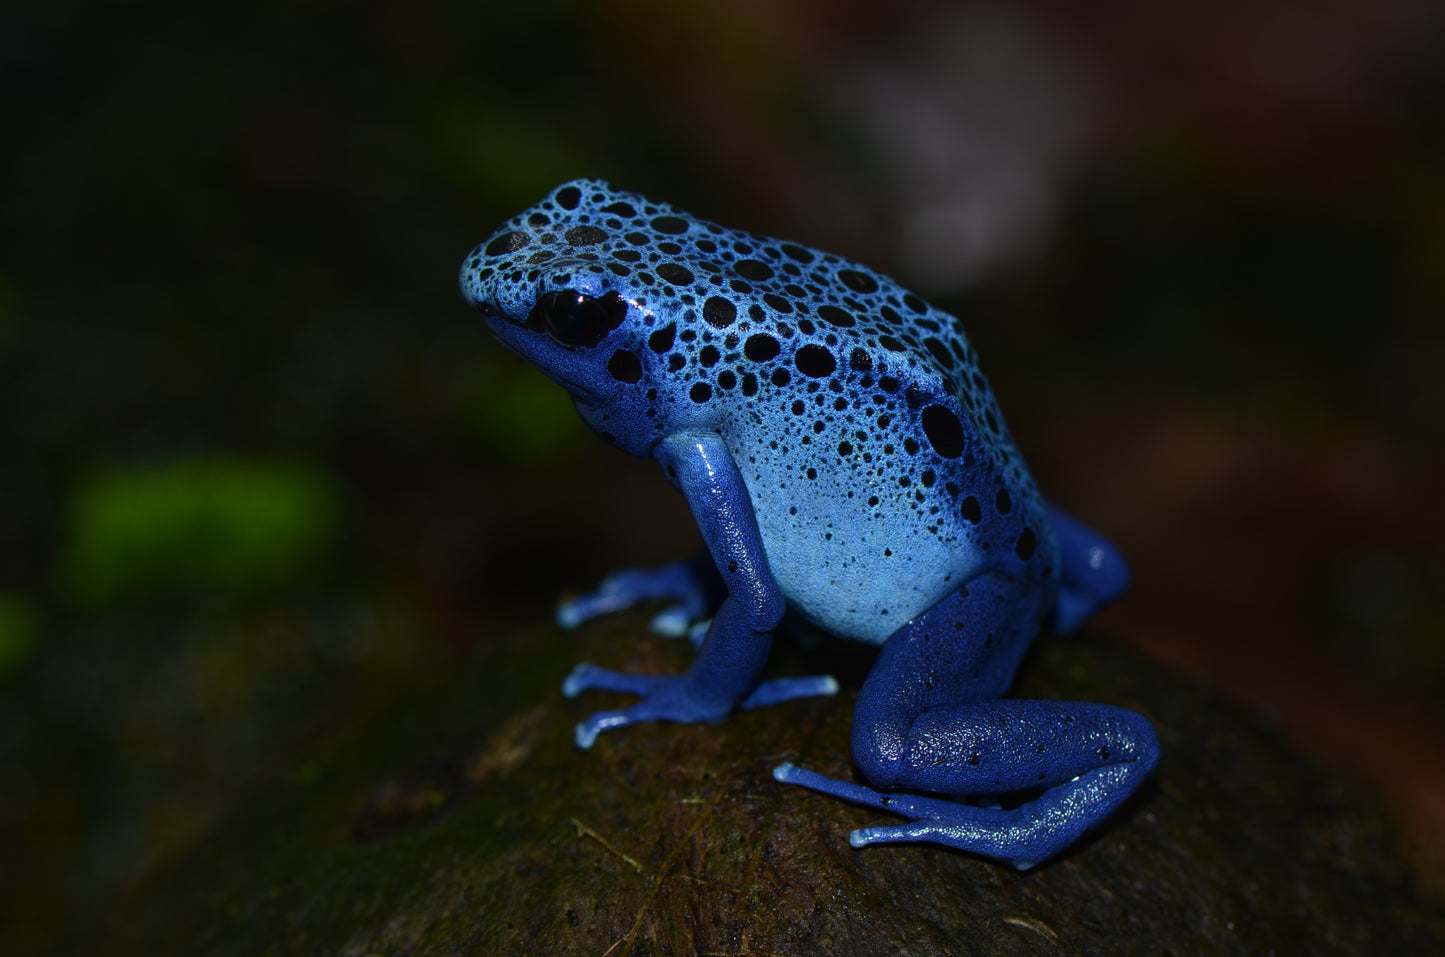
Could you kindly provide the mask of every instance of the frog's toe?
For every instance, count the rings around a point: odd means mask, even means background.
[[[590,619],[605,614],[625,609],[631,602],[620,601],[616,596],[607,596],[598,591],[560,602],[556,608],[555,619],[560,627],[570,630]]]
[[[839,684],[830,674],[804,677],[776,679],[760,683],[737,707],[747,710],[774,705],[798,698],[829,695],[836,694]]]
[[[849,842],[852,847],[859,848],[874,844],[891,843],[924,842],[935,838],[938,829],[930,825],[915,822],[911,824],[869,827],[857,829],[851,832]]]
[[[688,637],[693,624],[693,618],[688,609],[680,605],[673,605],[656,614],[650,623],[650,627],[653,632],[666,637],[675,638]]]
[[[654,569],[623,569],[606,576],[596,590],[559,603],[556,615],[557,623],[568,630],[592,618],[626,609],[645,601],[668,600],[675,603],[653,620],[653,629],[661,634],[679,636],[686,634],[691,623],[705,616],[708,610],[707,594],[687,562],[677,562]]]
[[[625,726],[630,723],[626,711],[608,711],[595,713],[576,725],[574,731],[574,741],[580,749],[590,749],[599,734],[605,731]]]
[[[582,661],[574,667],[562,683],[562,692],[567,697],[575,697],[586,691],[599,690],[638,695],[648,694],[656,680],[657,676],[633,674],[607,669]]]

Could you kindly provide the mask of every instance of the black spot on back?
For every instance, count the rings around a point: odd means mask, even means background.
[[[485,254],[489,256],[496,256],[515,251],[527,245],[531,239],[530,235],[520,232],[508,232],[493,239],[484,250]]]
[[[838,307],[830,305],[824,305],[817,309],[818,316],[832,325],[843,328],[853,327],[855,321],[852,315],[846,311]]]
[[[659,277],[674,285],[688,285],[693,281],[694,277],[690,271],[677,263],[667,262],[657,266],[655,271]]]
[[[878,284],[872,276],[856,270],[845,269],[838,272],[838,277],[846,287],[856,292],[863,293],[872,293],[878,289]]]
[[[951,370],[954,365],[954,359],[943,344],[933,337],[926,337],[922,342],[943,370]]]
[[[737,262],[734,266],[734,270],[740,275],[747,279],[758,281],[769,279],[775,274],[772,268],[757,260],[745,259]]]
[[[572,210],[576,208],[580,202],[581,192],[577,187],[569,186],[558,191],[556,198],[557,203],[565,209]]]
[[[571,246],[583,246],[596,244],[606,239],[608,234],[602,229],[592,226],[576,226],[566,231],[564,237]]]
[[[708,298],[704,304],[702,312],[704,319],[711,325],[717,328],[724,328],[733,323],[736,318],[737,310],[733,302],[720,296],[713,296]]]
[[[651,221],[652,228],[663,234],[678,235],[685,233],[688,228],[687,220],[674,216],[658,216]]]
[[[832,374],[836,368],[836,361],[833,355],[824,347],[813,343],[802,347],[795,354],[795,362],[799,370],[812,378],[824,378]]]
[[[956,415],[944,406],[934,404],[925,407],[922,412],[921,420],[926,436],[937,453],[947,458],[957,458],[962,454],[964,446],[964,436],[962,426]]]
[[[748,337],[744,345],[744,352],[747,358],[755,362],[764,362],[778,355],[780,348],[778,341],[770,335],[759,333]]]

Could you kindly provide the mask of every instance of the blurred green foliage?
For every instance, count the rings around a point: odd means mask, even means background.
[[[282,587],[305,572],[334,539],[341,515],[340,494],[326,475],[307,465],[264,463],[224,457],[199,456],[153,465],[117,469],[91,477],[78,487],[69,502],[68,531],[59,557],[58,584],[66,598],[86,607],[142,599],[210,598],[223,601],[257,596]]]
[[[520,463],[544,463],[569,454],[577,444],[596,441],[579,418],[567,393],[555,384],[528,368],[519,370],[514,380],[490,385],[478,385],[479,397],[469,404],[476,412],[476,426],[482,440],[501,458]]]
[[[0,680],[4,678],[18,667],[28,656],[35,643],[37,620],[33,607],[26,600],[15,594],[0,592]]]

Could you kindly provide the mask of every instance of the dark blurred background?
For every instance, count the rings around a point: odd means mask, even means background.
[[[576,421],[565,395],[493,343],[454,289],[460,259],[496,225],[568,177],[599,176],[726,224],[802,241],[875,264],[963,317],[1045,492],[1120,543],[1136,567],[1135,589],[1095,627],[1240,699],[1322,764],[1362,783],[1390,807],[1428,880],[1438,880],[1445,818],[1445,231],[1445,9],[1430,0],[1259,0],[1249,3],[608,2],[10,2],[0,15],[0,244],[0,951],[42,950],[219,826],[262,774],[315,775],[314,742],[387,710],[503,629],[547,618],[559,592],[588,586],[613,565],[662,561],[694,547],[695,532],[651,465],[608,450]],[[567,669],[540,650],[537,667]]]

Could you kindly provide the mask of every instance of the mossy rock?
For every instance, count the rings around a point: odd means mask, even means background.
[[[847,777],[852,692],[738,715],[721,727],[652,725],[605,735],[586,753],[573,746],[572,727],[582,715],[624,700],[600,693],[569,702],[557,691],[561,678],[578,658],[636,670],[678,670],[691,654],[685,644],[642,635],[645,618],[628,614],[566,634],[551,628],[522,632],[480,648],[428,693],[371,726],[344,729],[302,769],[279,769],[271,784],[239,799],[227,823],[116,906],[103,937],[106,953],[213,955],[671,954],[1424,953],[1445,945],[1439,913],[1419,899],[1379,813],[1356,793],[1321,775],[1242,713],[1192,683],[1090,635],[1044,641],[1026,664],[1020,695],[1112,702],[1141,710],[1155,720],[1165,750],[1157,777],[1106,827],[1061,858],[1030,873],[928,846],[849,847],[851,828],[891,820],[879,813],[776,783],[769,772],[782,759]],[[809,664],[786,652],[779,665],[799,674]]]

